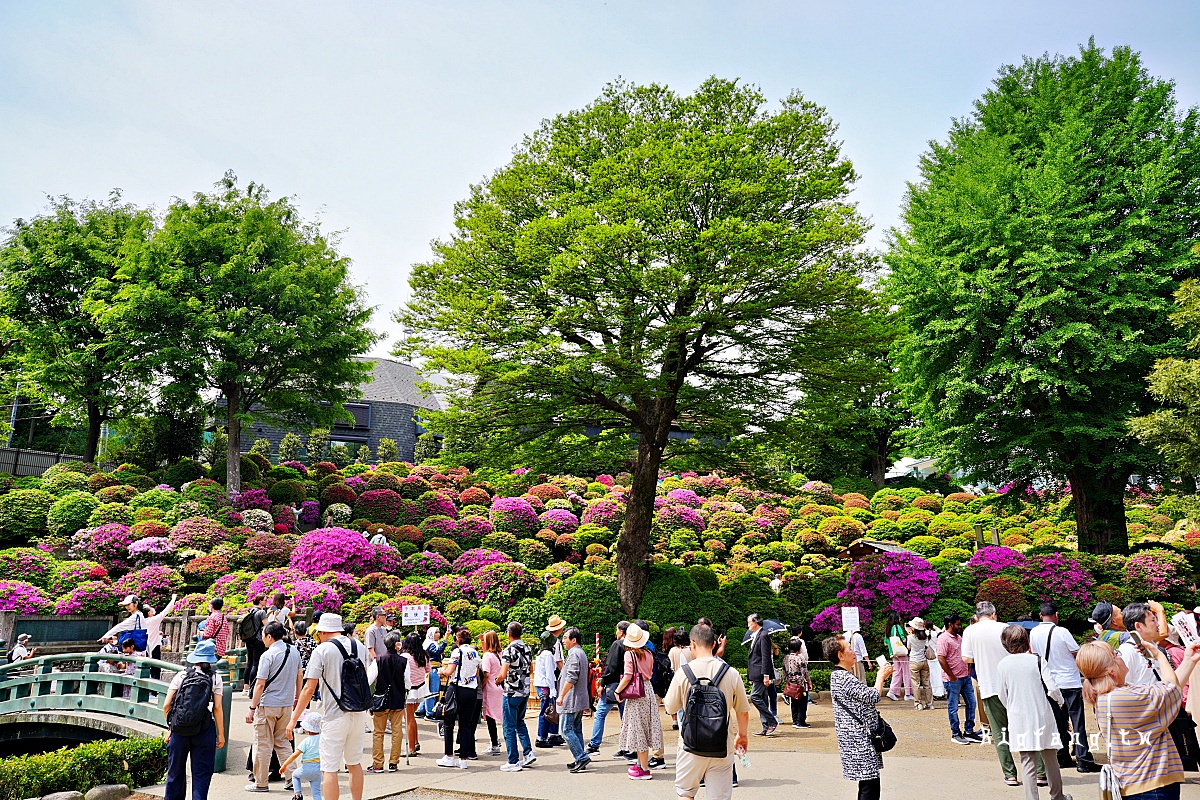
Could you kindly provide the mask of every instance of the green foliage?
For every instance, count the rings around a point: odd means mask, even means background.
[[[1012,621],[1023,615],[1031,613],[1032,606],[1025,596],[1020,583],[1017,579],[1006,575],[998,575],[984,581],[980,584],[975,597],[976,602],[985,600],[992,602],[996,606],[998,619],[1002,621]]]
[[[326,460],[330,453],[330,430],[325,428],[314,428],[310,432],[306,446],[306,454],[310,466]]]
[[[957,613],[966,625],[968,623],[975,612],[972,604],[961,600],[945,598],[940,598],[932,603],[924,613],[924,619],[929,623],[943,626],[945,615],[952,613]]]
[[[243,481],[257,483],[261,477],[261,471],[258,465],[244,454],[240,459],[240,476]],[[228,471],[224,454],[218,457],[212,466],[211,478],[225,485],[228,475]]]
[[[289,461],[299,461],[303,447],[303,443],[299,436],[293,432],[289,432],[284,435],[279,445],[278,452],[278,458],[280,464]]]
[[[623,617],[619,596],[614,582],[587,572],[577,572],[551,589],[541,603],[541,610],[547,615],[558,613],[570,625],[579,627],[588,642],[598,632],[605,646],[612,641],[615,635],[615,626]],[[539,621],[537,630],[544,628],[545,618]]]
[[[395,462],[399,461],[399,453],[397,443],[392,438],[381,438],[377,447],[376,455],[378,462],[382,463]]]
[[[47,513],[47,528],[50,534],[56,536],[71,536],[77,531],[87,526],[88,519],[93,511],[101,504],[92,494],[84,491],[70,493],[54,502]],[[0,529],[5,526],[0,521]]]
[[[436,457],[440,449],[439,442],[433,433],[427,431],[418,437],[414,450],[414,463],[418,464],[422,464]]]
[[[696,617],[696,599],[701,591],[687,570],[671,564],[653,564],[650,570],[650,579],[637,610],[636,617],[656,622],[661,626]]]
[[[204,476],[202,469],[190,458],[185,458],[168,468],[164,474],[163,482],[176,488],[180,488],[185,484]]]
[[[541,600],[531,598],[527,598],[517,602],[509,611],[507,615],[508,621],[520,622],[527,632],[538,632],[544,629],[545,622],[548,617]]]
[[[694,565],[687,568],[688,575],[691,577],[698,589],[702,592],[712,592],[718,590],[719,586],[719,580],[717,575],[710,567],[703,565]]]
[[[746,615],[757,612],[765,618],[780,617],[781,600],[770,588],[767,581],[755,574],[745,574],[723,584],[719,591],[724,605],[730,614],[735,614],[739,623],[744,624]]]
[[[54,494],[38,489],[17,489],[0,496],[0,544],[23,543],[47,532],[47,519],[50,509],[56,500]]]
[[[165,774],[167,763],[166,743],[160,738],[134,738],[97,741],[48,753],[0,759],[0,797],[13,798],[38,797],[58,792],[86,792],[96,786],[108,784],[122,784],[138,787],[159,783]]]
[[[653,485],[638,476],[656,474],[680,410],[687,409],[694,438],[678,447],[694,460],[729,458],[717,444],[785,412],[793,390],[820,391],[832,365],[842,362],[859,343],[860,323],[869,296],[860,283],[871,262],[857,253],[866,227],[847,196],[856,176],[834,137],[834,125],[824,110],[794,93],[772,111],[755,88],[711,78],[686,97],[661,86],[612,85],[589,107],[550,119],[521,143],[511,163],[480,183],[456,209],[457,234],[434,245],[434,259],[411,270],[412,299],[398,317],[414,333],[396,352],[422,357],[427,372],[447,374],[448,411],[432,414],[428,426],[488,463],[503,464],[530,441],[550,447],[595,425],[630,454],[629,435],[641,436],[629,501],[634,508],[650,508]],[[626,525],[617,564],[626,609],[635,609],[644,585],[650,527]]]
[[[1181,355],[1185,341],[1167,319],[1178,280],[1196,273],[1196,259],[1191,251],[1194,187],[1200,176],[1196,110],[1179,113],[1170,83],[1151,77],[1131,50],[1115,47],[1109,57],[1090,42],[1077,57],[1045,56],[1005,68],[968,118],[956,120],[945,142],[934,144],[921,160],[921,179],[909,189],[901,227],[893,232],[887,286],[908,330],[897,350],[898,376],[907,400],[923,423],[916,435],[925,451],[996,483],[1066,478],[1081,494],[1076,496],[1080,549],[1117,553],[1128,546],[1122,496],[1128,475],[1155,467],[1157,454],[1128,435],[1126,419],[1155,410],[1142,381],[1157,359]]]
[[[304,483],[298,480],[279,480],[268,491],[268,497],[272,502],[285,504],[298,504],[307,498],[307,489]]]
[[[272,446],[270,441],[264,438],[259,438],[254,441],[249,452],[252,454],[256,454],[268,459],[270,459]]]

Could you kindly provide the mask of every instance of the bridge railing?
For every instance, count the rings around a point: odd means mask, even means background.
[[[188,665],[120,654],[79,653],[43,656],[0,665],[0,715],[28,712],[58,711],[99,713],[140,721],[166,730],[168,726],[162,708],[171,679]],[[229,680],[229,663],[220,660],[215,667],[224,684],[222,704],[227,733],[229,729],[233,690]],[[103,671],[101,666],[109,662],[133,665],[131,673]],[[226,746],[217,752],[216,763],[217,771],[224,771],[228,746],[228,736]]]

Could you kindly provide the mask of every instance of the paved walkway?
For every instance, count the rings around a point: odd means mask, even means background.
[[[396,774],[366,776],[364,796],[372,800],[402,795],[410,800],[472,796],[557,800],[574,795],[580,798],[674,798],[673,768],[676,737],[664,715],[668,768],[655,772],[651,782],[628,781],[625,762],[612,760],[619,724],[617,714],[611,714],[602,751],[586,774],[570,775],[564,767],[571,759],[566,748],[537,749],[537,764],[519,773],[504,773],[497,770],[506,758],[483,756],[466,770],[439,768],[433,763],[443,753],[433,723],[420,722],[419,738],[424,751]],[[907,704],[884,701],[881,709],[895,729],[900,743],[884,758],[883,797],[896,800],[1023,800],[1023,789],[1004,786],[992,746],[958,746],[949,742],[944,702],[934,711],[916,712]],[[842,779],[829,702],[809,708],[810,730],[796,730],[785,724],[773,738],[750,737],[750,767],[739,768],[740,785],[733,796],[738,800],[780,800],[791,797],[854,798],[857,786]],[[243,768],[252,735],[244,720],[249,701],[240,694],[235,698],[228,772],[214,777],[210,797],[221,800],[251,796],[243,791],[247,775]],[[1070,770],[1064,775],[1066,790],[1078,800],[1093,800],[1098,794],[1095,777]],[[1200,800],[1200,785],[1184,785],[1181,795],[1186,800]],[[270,796],[291,798],[291,787],[274,782]],[[481,752],[486,745],[487,728],[481,724],[477,732]],[[342,775],[342,798],[349,798],[346,774]],[[370,765],[370,740],[368,736],[363,764]],[[162,786],[146,789],[146,793],[162,797]],[[536,715],[532,710],[527,720],[533,728],[536,724]],[[585,734],[590,731],[591,718],[585,719]]]

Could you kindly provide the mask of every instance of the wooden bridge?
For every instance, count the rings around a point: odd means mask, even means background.
[[[69,738],[87,741],[102,738],[160,735],[168,729],[162,706],[170,680],[187,665],[122,655],[91,652],[42,656],[0,666],[0,740],[48,738]],[[222,699],[225,722],[229,725],[233,691],[229,661],[219,661],[215,667],[225,683]],[[102,671],[101,666],[109,662],[133,664],[132,674]],[[225,769],[228,743],[216,755],[217,772]]]

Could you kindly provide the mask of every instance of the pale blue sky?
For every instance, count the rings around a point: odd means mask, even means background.
[[[796,88],[830,111],[861,177],[854,196],[875,225],[873,245],[894,222],[902,195],[928,139],[944,137],[951,117],[965,115],[1002,65],[1047,51],[1072,53],[1093,34],[1100,45],[1128,44],[1141,51],[1151,73],[1174,79],[1183,105],[1200,104],[1200,4],[1192,2],[618,2],[254,2],[19,2],[0,1],[0,224],[41,211],[47,194],[100,197],[119,186],[130,201],[164,207],[171,197],[207,189],[227,169],[295,198],[307,216],[319,215],[327,229],[342,231],[342,246],[377,310],[374,325],[395,338],[389,315],[406,298],[408,266],[429,256],[428,241],[451,232],[453,205],[473,182],[505,163],[514,145],[543,118],[588,103],[615,76],[641,83],[660,82],[686,92],[710,74],[757,83],[774,101]]]

